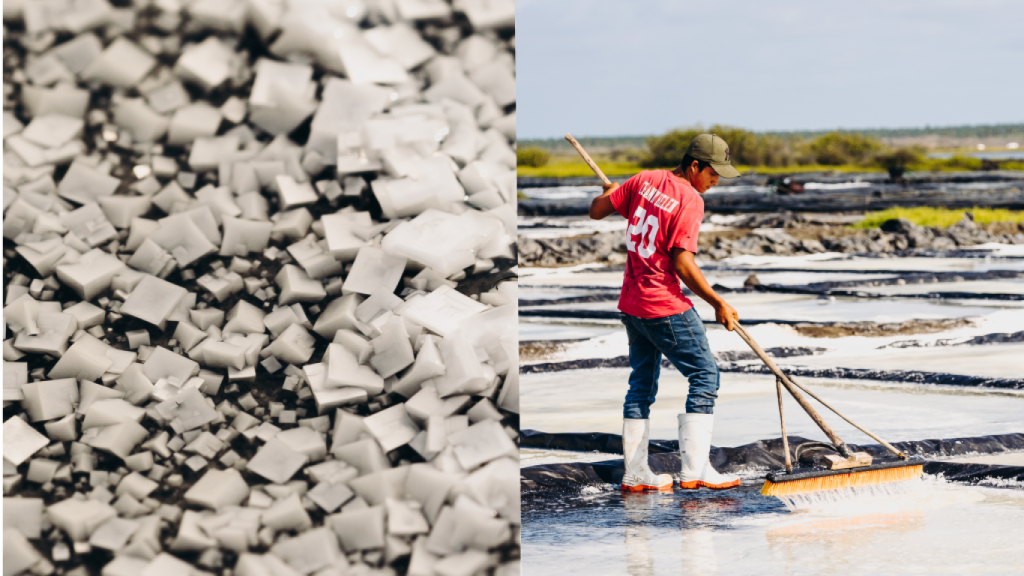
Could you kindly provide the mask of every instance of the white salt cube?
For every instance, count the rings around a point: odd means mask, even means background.
[[[175,73],[185,79],[193,82],[207,92],[218,87],[230,77],[236,53],[214,36],[209,36],[206,40],[186,48],[176,62],[174,69]]]
[[[326,388],[345,388],[352,387],[364,390],[371,395],[376,395],[382,393],[384,386],[383,378],[367,366],[360,365],[354,354],[340,344],[330,343],[325,356],[327,367],[325,384]]]
[[[112,194],[120,184],[120,180],[105,173],[81,161],[74,161],[71,165],[58,187],[58,193],[63,197],[81,204],[85,204],[94,200],[101,196],[106,196]]]
[[[145,196],[128,196],[112,195],[99,197],[97,201],[108,221],[115,227],[119,229],[128,228],[133,220],[146,214],[150,209],[152,202],[150,198]]]
[[[384,547],[385,523],[385,510],[383,506],[374,506],[360,510],[345,511],[328,517],[325,521],[337,535],[344,549],[348,551],[354,551],[375,549]]]
[[[410,70],[424,63],[436,54],[434,48],[424,40],[416,30],[404,23],[398,23],[392,26],[378,26],[367,30],[364,34],[367,41],[379,52],[392,58],[401,64],[406,70]]]
[[[419,428],[412,420],[406,411],[404,404],[396,404],[396,405],[365,418],[364,424],[386,453],[409,442],[419,432]]]
[[[340,134],[361,129],[361,125],[374,114],[380,112],[390,103],[392,91],[370,84],[356,84],[350,81],[336,78],[328,78],[324,85],[321,102],[312,120],[309,137],[306,144],[307,149],[318,152],[326,164],[336,164],[338,155],[337,141]]]
[[[266,249],[274,225],[270,222],[256,222],[248,220],[241,220],[234,218],[223,218],[224,234],[220,251],[221,256],[236,255],[242,256],[254,252],[262,252]]]
[[[124,263],[108,253],[98,249],[93,249],[80,257],[76,264],[65,264],[57,266],[57,275],[65,284],[69,286],[84,300],[91,300],[108,289],[114,277],[125,269]]]
[[[307,426],[301,426],[287,430],[278,433],[275,438],[283,442],[292,450],[305,456],[309,462],[317,462],[323,459],[327,453],[327,446],[321,434]]]
[[[287,210],[299,206],[312,204],[316,202],[318,198],[316,191],[310,182],[296,182],[295,179],[288,175],[277,175],[276,180],[281,204],[281,208]]]
[[[40,538],[43,519],[43,500],[39,498],[25,498],[21,497],[11,498],[5,497],[3,501],[3,526],[5,531],[9,529],[16,530],[27,538],[34,539]],[[33,460],[29,467],[31,476],[31,467],[36,465],[36,462],[55,462],[42,460]]]
[[[433,157],[416,160],[414,171],[415,177],[393,178],[378,178],[371,183],[371,187],[380,205],[385,216],[392,219],[416,215],[430,208],[445,209],[451,204],[463,200],[466,193],[456,177],[451,160],[441,157]]]
[[[382,378],[387,378],[396,374],[413,363],[415,358],[409,336],[403,320],[399,317],[394,316],[381,327],[381,334],[370,342],[375,353],[370,359],[370,364]]]
[[[460,293],[448,286],[442,286],[425,296],[413,296],[395,310],[396,313],[417,323],[440,335],[445,336],[456,331],[463,322],[486,309],[486,306]]]
[[[291,449],[282,441],[272,438],[264,446],[259,449],[254,457],[249,462],[246,467],[250,471],[263,477],[272,482],[282,484],[290,480],[293,475],[307,462],[306,456]]]
[[[167,138],[167,143],[172,145],[189,144],[197,138],[214,136],[218,129],[222,118],[220,111],[205,103],[201,102],[182,107],[176,110],[170,121]]]
[[[364,246],[359,251],[342,287],[344,293],[352,293],[371,294],[379,290],[392,291],[396,288],[407,263],[405,258],[388,255],[383,250],[370,246]]]
[[[353,33],[344,34],[336,42],[336,47],[347,77],[356,84],[369,83],[395,85],[407,82],[409,77],[404,66],[396,60],[380,52],[369,42],[365,38],[360,30]]]
[[[4,574],[13,576],[27,571],[34,566],[42,563],[43,558],[21,532],[14,528],[5,528],[3,532],[3,542]]]
[[[282,134],[290,132],[314,112],[316,105],[313,99],[317,86],[312,80],[312,66],[282,62],[261,57],[256,64],[256,74],[249,100],[250,111],[249,118],[252,123],[271,134]]]
[[[158,278],[154,276],[146,275],[138,284],[121,307],[121,313],[135,317],[157,326],[161,326],[187,292],[184,288]]]
[[[47,515],[51,523],[64,531],[74,541],[79,542],[84,541],[101,525],[108,520],[117,516],[116,511],[108,505],[96,500],[80,500],[73,498],[69,498],[47,507]]]
[[[82,73],[82,78],[86,80],[96,80],[104,84],[119,88],[128,88],[137,85],[149,72],[156,64],[156,59],[151,55],[126,38],[118,36]]]
[[[182,268],[188,267],[199,259],[217,251],[217,247],[206,235],[203,230],[190,218],[183,214],[177,214],[172,217],[161,221],[161,227],[149,236],[151,240],[171,254]],[[208,207],[202,206],[204,210],[208,211]]]
[[[127,129],[131,135],[133,142],[155,142],[165,135],[169,124],[169,119],[150,107],[144,100],[136,98],[124,98],[114,102],[113,107],[114,122],[117,126]]]
[[[311,279],[307,273],[299,267],[290,264],[282,267],[275,280],[281,292],[279,299],[280,305],[286,305],[298,302],[319,302],[327,295],[320,281]]]
[[[260,354],[264,358],[271,356],[290,364],[302,364],[308,361],[314,350],[315,339],[304,327],[298,324],[291,324],[284,332],[267,347],[262,350]]]
[[[239,144],[238,137],[228,135],[219,137],[200,137],[195,139],[188,160],[190,168],[197,172],[202,172],[215,169],[221,164],[232,160],[236,156]],[[235,211],[239,212],[236,207]]]
[[[322,527],[304,532],[295,537],[280,540],[271,547],[271,553],[279,557],[300,573],[309,574],[334,564],[343,558],[339,545],[337,536],[327,528]]]
[[[331,255],[342,261],[348,261],[354,259],[362,247],[366,245],[366,240],[361,236],[370,229],[372,222],[368,212],[340,212],[335,214],[324,215],[321,219],[325,235]]]
[[[21,131],[21,135],[28,140],[40,146],[51,148],[58,147],[81,135],[84,124],[83,119],[60,114],[47,114],[37,116]]]
[[[185,501],[217,511],[230,506],[239,506],[249,496],[249,486],[237,470],[230,468],[222,471],[213,469],[207,470],[204,474],[184,495]]]
[[[3,425],[3,458],[17,466],[21,464],[49,443],[47,437],[41,434],[20,418],[11,416]]]

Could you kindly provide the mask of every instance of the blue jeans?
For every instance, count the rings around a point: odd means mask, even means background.
[[[657,393],[662,354],[689,380],[689,390],[685,406],[687,413],[712,414],[720,382],[718,367],[710,350],[703,323],[696,311],[692,308],[683,313],[661,318],[646,319],[619,313],[626,327],[629,344],[629,361],[632,371],[629,380],[630,387],[624,403],[624,419],[647,419]]]

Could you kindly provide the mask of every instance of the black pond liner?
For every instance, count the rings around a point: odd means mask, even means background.
[[[940,462],[935,459],[976,454],[993,454],[1024,451],[1024,432],[977,437],[895,442],[893,446],[924,465],[924,473],[932,475],[941,475],[950,481],[975,485],[987,481],[1024,481],[1024,466],[1010,466]],[[590,463],[580,462],[549,464],[522,468],[520,479],[522,498],[543,497],[556,493],[577,493],[586,487],[620,483],[624,472],[622,459]],[[720,472],[741,473],[779,471],[784,469],[784,456],[781,437],[756,442],[736,447],[711,447],[710,462]],[[522,430],[521,447],[587,452],[622,453],[621,435],[602,433],[566,433],[554,434],[531,430]],[[649,446],[649,466],[654,473],[677,475],[681,465],[677,440],[651,440]],[[877,444],[859,445],[849,444],[851,450],[867,452],[879,463],[896,460],[888,450]],[[795,467],[811,468],[818,466],[826,450],[807,449],[795,463]],[[813,441],[799,436],[788,436],[791,453],[798,445]]]

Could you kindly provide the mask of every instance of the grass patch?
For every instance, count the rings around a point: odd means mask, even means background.
[[[971,209],[951,209],[931,207],[921,207],[905,208],[898,207],[865,214],[864,219],[852,225],[853,228],[862,229],[878,228],[884,222],[891,219],[904,218],[918,225],[933,227],[947,227],[955,224],[962,219],[965,212],[969,211],[973,213],[976,222],[980,224],[987,224],[997,222],[1009,222],[1020,223],[1024,222],[1024,211],[975,207]]]
[[[574,158],[552,157],[545,165],[536,167],[517,165],[517,177],[543,177],[558,178],[595,176],[587,164],[580,158]],[[637,162],[605,161],[595,158],[595,162],[607,176],[631,176],[643,170]]]

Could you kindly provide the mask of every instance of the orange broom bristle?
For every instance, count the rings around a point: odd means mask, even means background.
[[[796,480],[776,483],[766,480],[761,492],[764,496],[782,496],[845,488],[851,488],[910,480],[923,475],[923,465],[918,465],[849,473]]]

